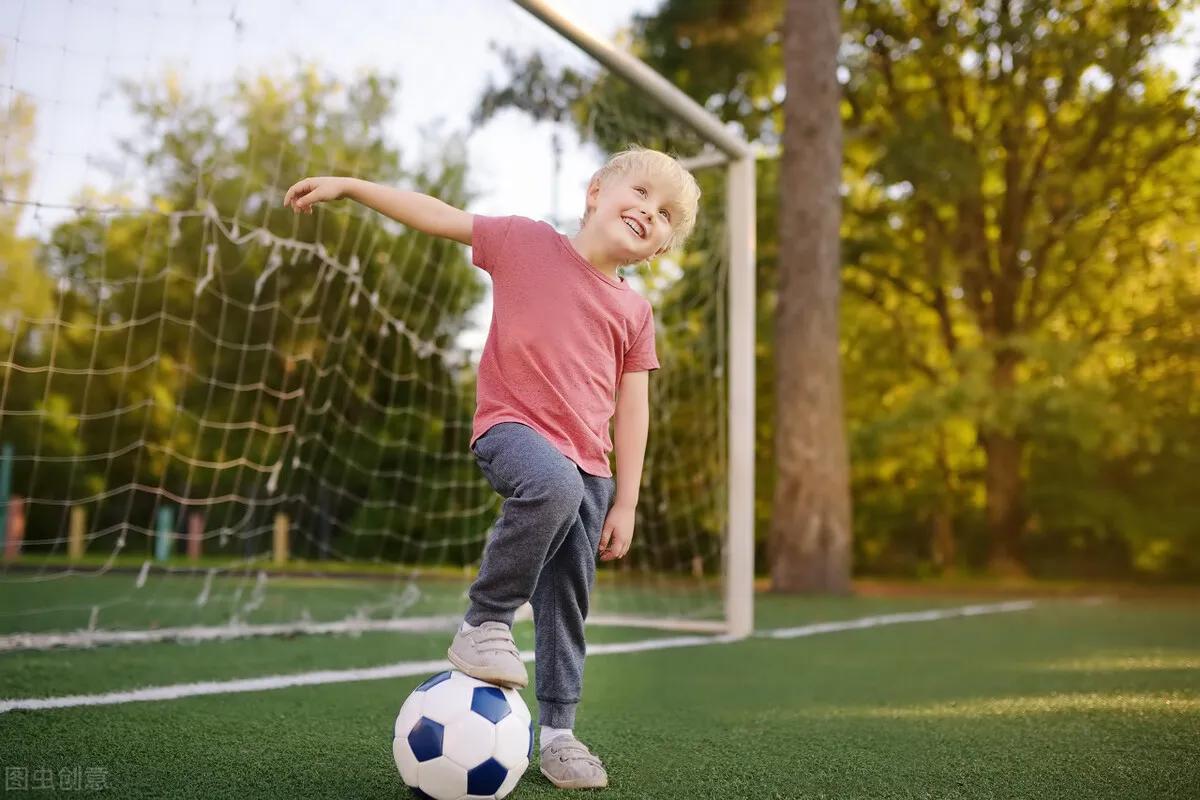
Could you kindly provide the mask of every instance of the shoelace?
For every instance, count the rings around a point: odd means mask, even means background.
[[[519,651],[512,639],[508,629],[502,625],[491,626],[484,624],[467,633],[475,642],[479,650],[489,652],[501,651],[510,653],[519,658]],[[499,646],[484,647],[483,645],[492,642],[500,642]]]

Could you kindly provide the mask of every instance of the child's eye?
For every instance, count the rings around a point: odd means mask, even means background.
[[[662,210],[660,213],[662,214],[667,221],[670,221],[670,214],[666,210]]]
[[[635,187],[635,190],[644,195],[646,194],[646,190],[642,187],[638,186],[639,187]]]

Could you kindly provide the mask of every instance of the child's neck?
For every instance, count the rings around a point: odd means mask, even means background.
[[[615,281],[621,281],[617,271],[620,264],[606,261],[602,245],[594,240],[586,229],[579,232],[569,240],[579,254],[597,269]]]

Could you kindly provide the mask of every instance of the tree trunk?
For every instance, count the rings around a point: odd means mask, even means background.
[[[931,546],[932,561],[939,574],[946,575],[956,571],[957,550],[953,524],[956,489],[954,475],[950,465],[945,430],[939,428],[936,440],[936,455],[939,473],[942,480],[942,489],[933,512]]]
[[[1000,575],[1023,575],[1027,572],[1021,562],[1020,541],[1024,522],[1020,468],[1023,445],[1014,435],[990,433],[981,437],[986,456],[986,516],[991,545],[988,567],[991,572]]]
[[[948,575],[956,572],[956,545],[954,536],[952,511],[943,504],[933,512],[932,523],[932,561],[939,575]]]
[[[839,4],[831,0],[789,0],[785,12],[783,42],[787,93],[784,103],[785,124],[780,180],[779,290],[776,321],[776,392],[775,459],[777,472],[769,546],[773,591],[848,593],[850,589],[852,529],[839,348],[840,255],[839,250],[841,158],[840,86],[836,78],[836,59],[840,38]]]
[[[984,429],[980,432],[979,439],[986,456],[985,478],[986,492],[986,519],[990,540],[989,571],[998,575],[1026,575],[1027,571],[1021,562],[1020,543],[1024,523],[1023,492],[1021,469],[1023,442],[1014,432]],[[1004,397],[1010,394],[1015,384],[1015,374],[1018,358],[1012,351],[1001,350],[998,354],[992,382],[998,396]]]

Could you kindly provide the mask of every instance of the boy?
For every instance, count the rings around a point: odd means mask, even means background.
[[[470,448],[490,485],[505,498],[469,594],[471,604],[446,655],[461,672],[503,686],[524,687],[529,679],[510,630],[516,610],[529,600],[534,613],[541,772],[559,788],[606,787],[607,774],[599,759],[574,737],[572,727],[581,692],[585,651],[584,629],[598,552],[605,562],[625,556],[631,541],[648,428],[648,373],[658,367],[650,302],[631,290],[616,269],[680,248],[694,226],[700,191],[693,177],[669,155],[635,146],[612,157],[590,180],[580,232],[570,238],[546,224],[522,217],[472,215],[424,194],[396,190],[355,179],[327,177],[307,178],[288,189],[283,205],[311,214],[315,203],[347,196],[412,228],[472,245],[473,261],[493,279],[493,317],[479,367],[477,401]],[[615,414],[618,482],[610,476],[608,425]]]

